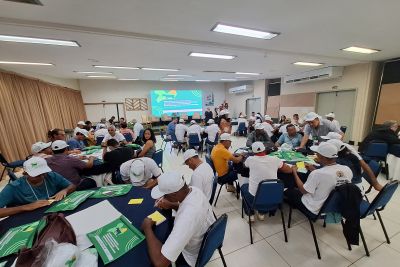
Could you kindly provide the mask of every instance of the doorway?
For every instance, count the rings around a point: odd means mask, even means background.
[[[347,142],[352,139],[352,133],[354,113],[356,101],[356,90],[347,90],[345,91],[340,91],[321,93],[317,93],[317,113],[321,116],[325,118],[325,115],[331,112],[335,113],[335,119],[339,121],[340,126],[346,126],[347,128],[345,136],[344,141]]]
[[[246,115],[249,116],[250,116],[252,112],[259,113],[257,112],[261,112],[261,98],[251,98],[246,100]]]

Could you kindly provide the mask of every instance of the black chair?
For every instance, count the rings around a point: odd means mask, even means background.
[[[20,160],[12,162],[8,162],[2,154],[0,154],[0,162],[1,164],[4,168],[0,177],[0,182],[2,178],[6,170],[7,169],[11,169],[13,173],[16,167],[22,167],[25,160]]]
[[[384,162],[385,167],[385,171],[387,179],[389,179],[389,170],[388,165],[386,161],[387,154],[389,153],[389,145],[386,143],[372,141],[368,144],[367,144],[366,148],[363,152],[362,156],[365,161],[368,162],[371,160],[375,160],[379,162]]]
[[[202,143],[197,133],[192,133],[188,135],[188,137],[189,149],[194,148],[195,150],[197,146],[199,148],[197,150],[201,152],[202,154]]]
[[[172,153],[172,150],[173,148],[177,148],[178,149],[177,154],[178,155],[180,151],[184,149],[183,147],[185,143],[182,143],[177,140],[175,133],[174,133],[170,136],[172,137],[172,141],[173,145],[172,144],[170,153]]]
[[[152,158],[156,163],[158,167],[163,171],[161,172],[164,172],[162,167],[163,163],[163,151],[162,149],[158,149],[158,150],[154,152]]]
[[[247,129],[245,125],[245,122],[242,122],[238,124],[238,127],[236,132],[238,136],[247,136]]]
[[[96,146],[102,145],[101,144],[104,138],[104,136],[98,136],[96,139]]]
[[[341,126],[340,129],[343,133],[346,133],[347,129],[347,126]]]

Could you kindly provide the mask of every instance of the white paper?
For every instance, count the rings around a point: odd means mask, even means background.
[[[73,228],[77,237],[77,246],[82,250],[89,248],[92,244],[86,235],[88,233],[98,229],[120,217],[122,214],[117,210],[114,207],[107,199],[101,202],[88,208],[68,216],[65,218],[69,221]]]

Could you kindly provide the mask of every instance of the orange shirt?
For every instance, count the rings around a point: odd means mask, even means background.
[[[228,163],[233,157],[232,153],[223,146],[223,144],[219,143],[213,149],[211,153],[211,158],[213,162],[216,171],[218,175],[218,176],[222,176],[228,173],[229,169],[229,167]]]

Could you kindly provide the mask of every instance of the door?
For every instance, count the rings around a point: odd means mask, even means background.
[[[257,112],[261,112],[261,98],[251,98],[246,100],[246,115],[249,116],[250,116],[252,112],[259,113]]]
[[[105,104],[101,103],[97,104],[98,103],[94,104],[85,104],[85,108],[87,116],[87,119],[93,122],[99,122],[101,118],[106,118],[107,120],[111,118],[113,116],[115,116],[116,120],[114,121],[118,121],[120,117],[124,117],[125,116],[124,105],[123,103],[109,103]]]
[[[335,113],[335,119],[338,120],[341,126],[346,126],[347,130],[345,136],[344,141],[347,142],[352,139],[352,126],[353,122],[356,96],[356,90],[347,90],[345,91],[339,91],[323,93],[319,93],[317,96],[317,113],[325,118],[325,115],[331,112]]]

